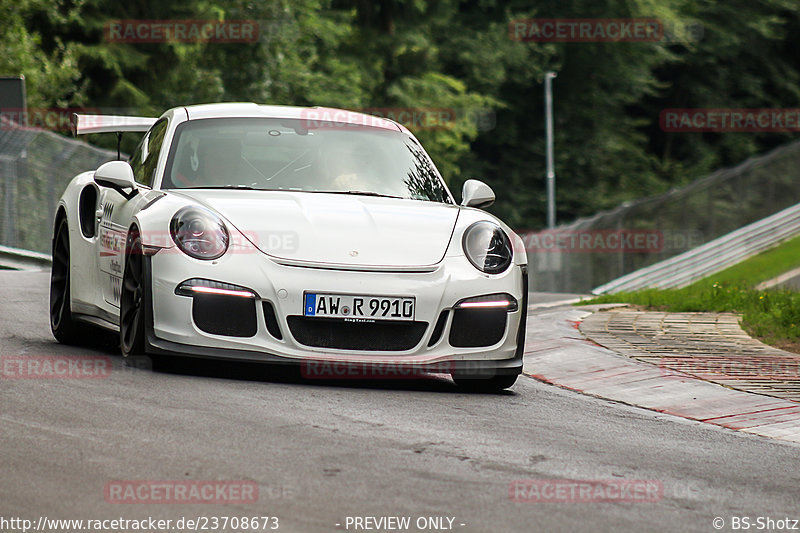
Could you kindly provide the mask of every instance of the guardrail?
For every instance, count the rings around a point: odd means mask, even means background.
[[[800,164],[800,138],[762,155],[752,157],[735,167],[718,170],[707,176],[655,196],[628,201],[617,207],[558,227],[557,231],[578,232],[633,230],[654,230],[662,233],[664,246],[660,250],[574,253],[570,250],[529,251],[529,270],[532,290],[568,293],[589,293],[593,288],[607,285],[622,277],[673,257],[791,207],[800,200],[800,182],[797,178],[797,169]]]
[[[11,247],[0,246],[0,268],[16,270],[46,270],[50,268],[52,260],[50,255]]]
[[[632,291],[648,288],[679,288],[726,268],[758,253],[800,233],[800,203],[775,214],[743,227],[691,250],[623,276],[593,289],[592,294],[611,294],[624,291]]]

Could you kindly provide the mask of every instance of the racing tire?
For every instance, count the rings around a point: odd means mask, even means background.
[[[145,354],[145,310],[144,259],[140,234],[137,229],[132,229],[129,233],[126,244],[125,265],[121,287],[120,298],[120,346],[123,356],[127,357]]]
[[[74,320],[71,309],[70,276],[70,254],[69,231],[66,217],[60,217],[54,235],[52,246],[52,263],[50,281],[50,296],[49,300],[50,314],[50,324],[52,332],[57,341],[63,344],[73,345],[78,344],[81,334],[80,325]]]

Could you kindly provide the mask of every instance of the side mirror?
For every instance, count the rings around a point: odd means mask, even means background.
[[[489,207],[496,199],[494,192],[488,185],[478,180],[470,179],[464,183],[462,191],[462,206],[481,208]]]
[[[118,161],[110,161],[102,165],[95,171],[94,180],[100,186],[113,188],[125,196],[129,199],[137,192],[137,185],[134,179],[133,171],[130,165],[127,161]],[[132,189],[129,194],[124,193],[124,189]]]

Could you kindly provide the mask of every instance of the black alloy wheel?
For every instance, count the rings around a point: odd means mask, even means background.
[[[140,234],[137,229],[132,229],[128,236],[126,247],[125,265],[120,296],[120,346],[124,356],[140,355],[144,353],[145,315],[144,282],[144,259]]]

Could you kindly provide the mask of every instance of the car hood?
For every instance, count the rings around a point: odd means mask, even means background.
[[[321,263],[354,266],[398,266],[403,267],[433,265],[441,261],[445,254],[459,213],[457,206],[432,202],[353,195],[284,191],[184,190],[180,192],[222,215],[252,242],[260,251],[275,257],[303,263]]]

